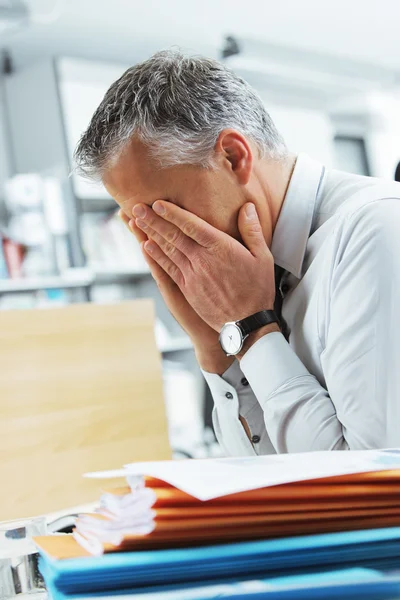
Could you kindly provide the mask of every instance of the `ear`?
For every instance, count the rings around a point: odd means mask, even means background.
[[[246,185],[249,181],[252,168],[253,158],[253,152],[251,147],[247,140],[242,134],[235,130],[231,129],[224,129],[219,135],[215,147],[215,151],[222,160],[224,164],[236,177],[241,185]]]

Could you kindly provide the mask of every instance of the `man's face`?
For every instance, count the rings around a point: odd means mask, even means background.
[[[135,205],[141,203],[151,206],[157,200],[166,200],[198,216],[218,229],[240,240],[237,223],[239,209],[247,201],[244,192],[229,168],[208,169],[187,165],[180,165],[162,169],[150,155],[144,144],[135,140],[113,166],[109,168],[103,178],[104,185],[126,215],[132,219],[132,210]]]

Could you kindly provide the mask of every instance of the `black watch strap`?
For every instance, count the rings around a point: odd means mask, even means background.
[[[278,322],[278,318],[273,310],[263,310],[252,315],[246,318],[236,322],[236,323],[241,329],[244,336],[248,335],[252,332],[264,326],[269,324]]]

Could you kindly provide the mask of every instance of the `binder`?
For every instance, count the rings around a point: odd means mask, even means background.
[[[392,600],[400,595],[400,579],[398,574],[386,573],[377,570],[361,568],[353,568],[335,571],[325,571],[320,573],[254,580],[235,580],[223,582],[204,582],[200,584],[171,586],[162,586],[128,590],[116,595],[101,594],[97,595],[79,595],[74,596],[63,594],[56,590],[51,590],[54,600],[112,600],[116,597],[120,600],[209,600],[223,597],[233,600],[291,600],[295,598],[307,600],[326,600],[338,598],[373,600]]]
[[[279,473],[280,457],[267,460],[273,474],[263,472],[264,462],[238,458],[230,462],[231,474],[252,465],[246,481],[232,482],[220,482],[216,475],[226,463],[198,462],[178,466],[169,462],[138,466],[126,475],[128,485],[103,492],[96,513],[79,515],[74,534],[67,536],[46,536],[35,539],[41,554],[41,570],[54,600],[108,598],[116,596],[146,600],[205,600],[211,598],[228,597],[237,599],[286,598],[388,598],[400,595],[399,582],[400,550],[400,470],[395,467],[399,460],[397,451],[358,455],[349,466],[340,456],[338,469],[335,456],[328,459],[328,467],[321,466],[325,455],[319,454],[320,465],[310,464],[310,457],[294,457],[286,473]],[[306,463],[298,480],[294,466],[300,459]],[[318,472],[319,476],[307,480],[304,474]],[[197,478],[196,468],[202,473],[204,484]],[[186,481],[183,476],[190,468],[194,469]],[[257,473],[261,474],[262,486],[257,479]],[[236,492],[220,493],[232,488]]]
[[[188,585],[195,582],[214,581],[218,582],[231,580],[233,575],[237,578],[267,578],[319,572],[324,569],[335,570],[345,567],[365,567],[375,569],[390,569],[400,566],[400,527],[314,535],[231,544],[167,550],[110,553],[99,557],[85,556],[84,551],[71,536],[47,536],[36,540],[42,556],[41,569],[47,583],[50,587],[68,595],[104,593],[167,585]],[[75,552],[81,553],[79,558],[71,558]]]
[[[166,483],[150,477],[141,482],[136,477],[129,487],[118,488],[102,494],[98,513],[81,515],[76,522],[75,538],[86,551],[96,555],[105,552],[156,549],[234,542],[290,536],[400,526],[400,471],[387,471],[343,476],[338,478],[297,482],[247,491],[202,501]]]

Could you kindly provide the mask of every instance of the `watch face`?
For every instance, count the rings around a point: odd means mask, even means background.
[[[243,342],[243,338],[242,333],[238,326],[234,323],[227,323],[222,329],[220,335],[220,342],[222,347],[226,354],[231,355],[235,355],[241,350]]]

